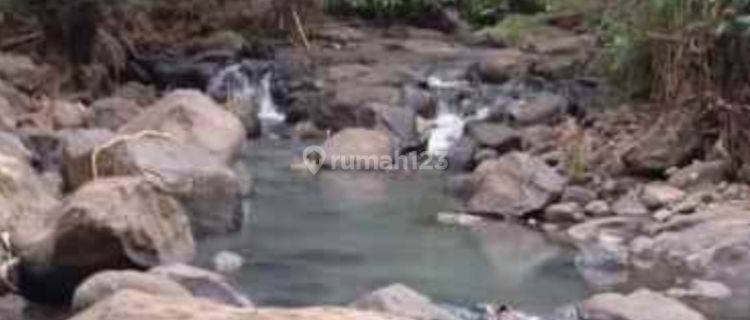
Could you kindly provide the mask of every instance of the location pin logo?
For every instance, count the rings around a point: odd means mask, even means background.
[[[326,156],[325,152],[323,148],[319,146],[310,146],[305,149],[303,153],[303,161],[306,168],[314,175],[318,173],[322,167],[325,160]]]

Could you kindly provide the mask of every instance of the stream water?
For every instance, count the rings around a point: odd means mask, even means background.
[[[291,162],[305,145],[288,141],[261,140],[250,144],[245,154],[245,162],[256,177],[256,194],[245,202],[251,212],[241,233],[204,240],[200,246],[200,263],[207,265],[218,251],[231,250],[245,257],[247,263],[235,279],[258,305],[299,306],[318,304],[345,304],[370,291],[399,281],[441,302],[464,305],[491,301],[510,304],[531,312],[546,313],[561,305],[585,298],[586,290],[574,267],[570,256],[535,233],[516,226],[500,224],[477,230],[439,224],[434,217],[439,212],[457,208],[459,203],[444,194],[447,173],[432,172],[416,173],[382,173],[322,172],[316,176],[290,170]]]

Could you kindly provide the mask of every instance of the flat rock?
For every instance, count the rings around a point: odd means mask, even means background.
[[[656,209],[676,203],[682,200],[686,197],[686,193],[678,188],[666,184],[658,183],[652,183],[645,186],[642,193],[641,198],[644,204],[649,208]]]
[[[664,320],[669,319],[692,320],[707,320],[704,316],[675,299],[667,297],[661,294],[645,289],[641,289],[629,295],[624,295],[613,293],[608,293],[597,295],[582,303],[581,308],[586,319],[607,319],[630,320]]]
[[[154,295],[181,298],[188,298],[192,297],[189,291],[179,284],[166,278],[151,274],[134,271],[105,271],[96,274],[88,278],[77,288],[73,298],[72,309],[80,311],[86,309],[94,304],[111,296],[122,290],[133,290]]]

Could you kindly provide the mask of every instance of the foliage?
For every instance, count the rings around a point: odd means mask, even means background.
[[[326,7],[329,12],[341,14],[353,14],[370,19],[386,20],[405,19],[413,18],[417,15],[438,10],[443,6],[453,2],[449,0],[327,0]]]

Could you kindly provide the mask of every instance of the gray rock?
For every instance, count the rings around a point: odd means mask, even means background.
[[[456,318],[445,310],[434,304],[429,298],[402,284],[394,284],[377,290],[356,300],[350,306],[356,309],[389,313],[398,316],[416,320],[456,320]]]
[[[544,218],[545,216],[546,221],[557,223],[573,223],[582,221],[586,218],[583,213],[583,209],[578,203],[572,202],[564,202],[551,205],[546,208]]]
[[[523,153],[510,153],[496,160],[486,161],[479,166],[473,173],[474,194],[468,203],[469,211],[518,216],[541,210],[562,193],[567,183],[567,179],[556,172],[539,159]]]
[[[521,136],[518,131],[503,124],[489,123],[482,123],[470,124],[467,129],[469,135],[475,139],[480,147],[486,147],[494,149],[501,153],[501,154],[512,150],[518,150],[521,146]]]
[[[92,170],[91,161],[91,157],[92,153],[96,147],[104,145],[115,137],[114,133],[105,129],[78,129],[64,132],[61,136],[62,146],[62,171],[65,184],[67,190],[75,190],[86,182],[90,180]]]
[[[677,188],[689,190],[721,183],[721,182],[726,181],[730,168],[728,163],[723,160],[716,160],[718,161],[704,162],[696,162],[684,168],[675,171],[670,174],[669,184]]]
[[[686,197],[686,193],[679,189],[666,184],[656,183],[650,183],[644,187],[641,197],[642,201],[648,208],[655,209],[674,204],[682,200]]]
[[[234,288],[224,276],[210,271],[182,264],[174,264],[172,265],[160,266],[152,269],[148,272],[156,275],[170,279],[180,284],[191,292],[193,296],[232,306],[241,307],[253,307],[252,301],[242,293]]]
[[[190,298],[191,295],[186,288],[175,282],[166,278],[151,274],[134,271],[105,271],[96,274],[86,279],[76,290],[73,298],[72,307],[74,311],[81,311],[113,295],[122,290],[133,290],[153,295],[180,298]]]
[[[50,80],[47,76],[48,72],[45,68],[37,65],[27,56],[8,54],[0,54],[0,80],[6,81],[12,85],[24,91],[31,92],[38,88]]]
[[[702,146],[702,135],[691,118],[679,113],[661,119],[628,150],[624,154],[622,159],[628,169],[633,172],[650,174],[663,172],[672,167],[681,165],[689,161]]]
[[[694,299],[702,299],[721,300],[729,298],[732,296],[732,290],[726,285],[720,282],[703,280],[693,279],[688,287],[689,288],[675,288],[669,289],[666,293],[668,296],[679,299],[683,299],[687,298]]]
[[[527,98],[517,103],[512,105],[508,108],[508,112],[512,120],[519,125],[531,125],[549,123],[558,119],[565,112],[567,105],[566,99],[562,96],[550,93],[542,93]]]
[[[474,162],[480,164],[485,161],[495,159],[499,157],[499,153],[495,150],[491,149],[479,149],[474,155]]]
[[[608,293],[597,295],[583,302],[581,306],[581,309],[585,319],[607,319],[630,320],[662,320],[669,319],[692,320],[707,320],[704,316],[676,300],[646,289],[641,289],[629,295],[623,295],[615,293]]]
[[[582,206],[585,206],[597,200],[598,196],[596,192],[590,189],[584,187],[578,186],[567,186],[562,195],[561,202],[574,202]]]
[[[535,154],[542,154],[551,151],[555,148],[556,134],[554,129],[546,125],[536,125],[521,129],[522,145],[523,150]]]
[[[596,200],[598,201],[593,201],[587,204],[585,208],[585,212],[594,217],[602,217],[607,216],[612,214],[612,210],[607,202],[602,200]]]
[[[636,193],[632,192],[622,197],[613,204],[612,209],[614,213],[620,216],[645,216],[650,213],[647,207],[641,202]]]
[[[478,68],[479,75],[484,82],[495,83],[503,83],[512,78],[521,76],[528,72],[530,64],[526,56],[520,51],[513,49],[508,50],[497,50],[485,56],[478,64]]]
[[[324,160],[325,167],[336,169],[347,169],[370,170],[375,169],[376,165],[369,160],[374,159],[379,160],[382,158],[392,157],[394,149],[388,134],[381,131],[365,129],[354,128],[352,129],[346,129],[329,138],[324,144],[323,148],[326,156]]]
[[[85,108],[83,104],[61,100],[57,100],[52,103],[52,114],[53,126],[57,129],[72,129],[85,127],[90,121],[91,115],[89,111]]]

